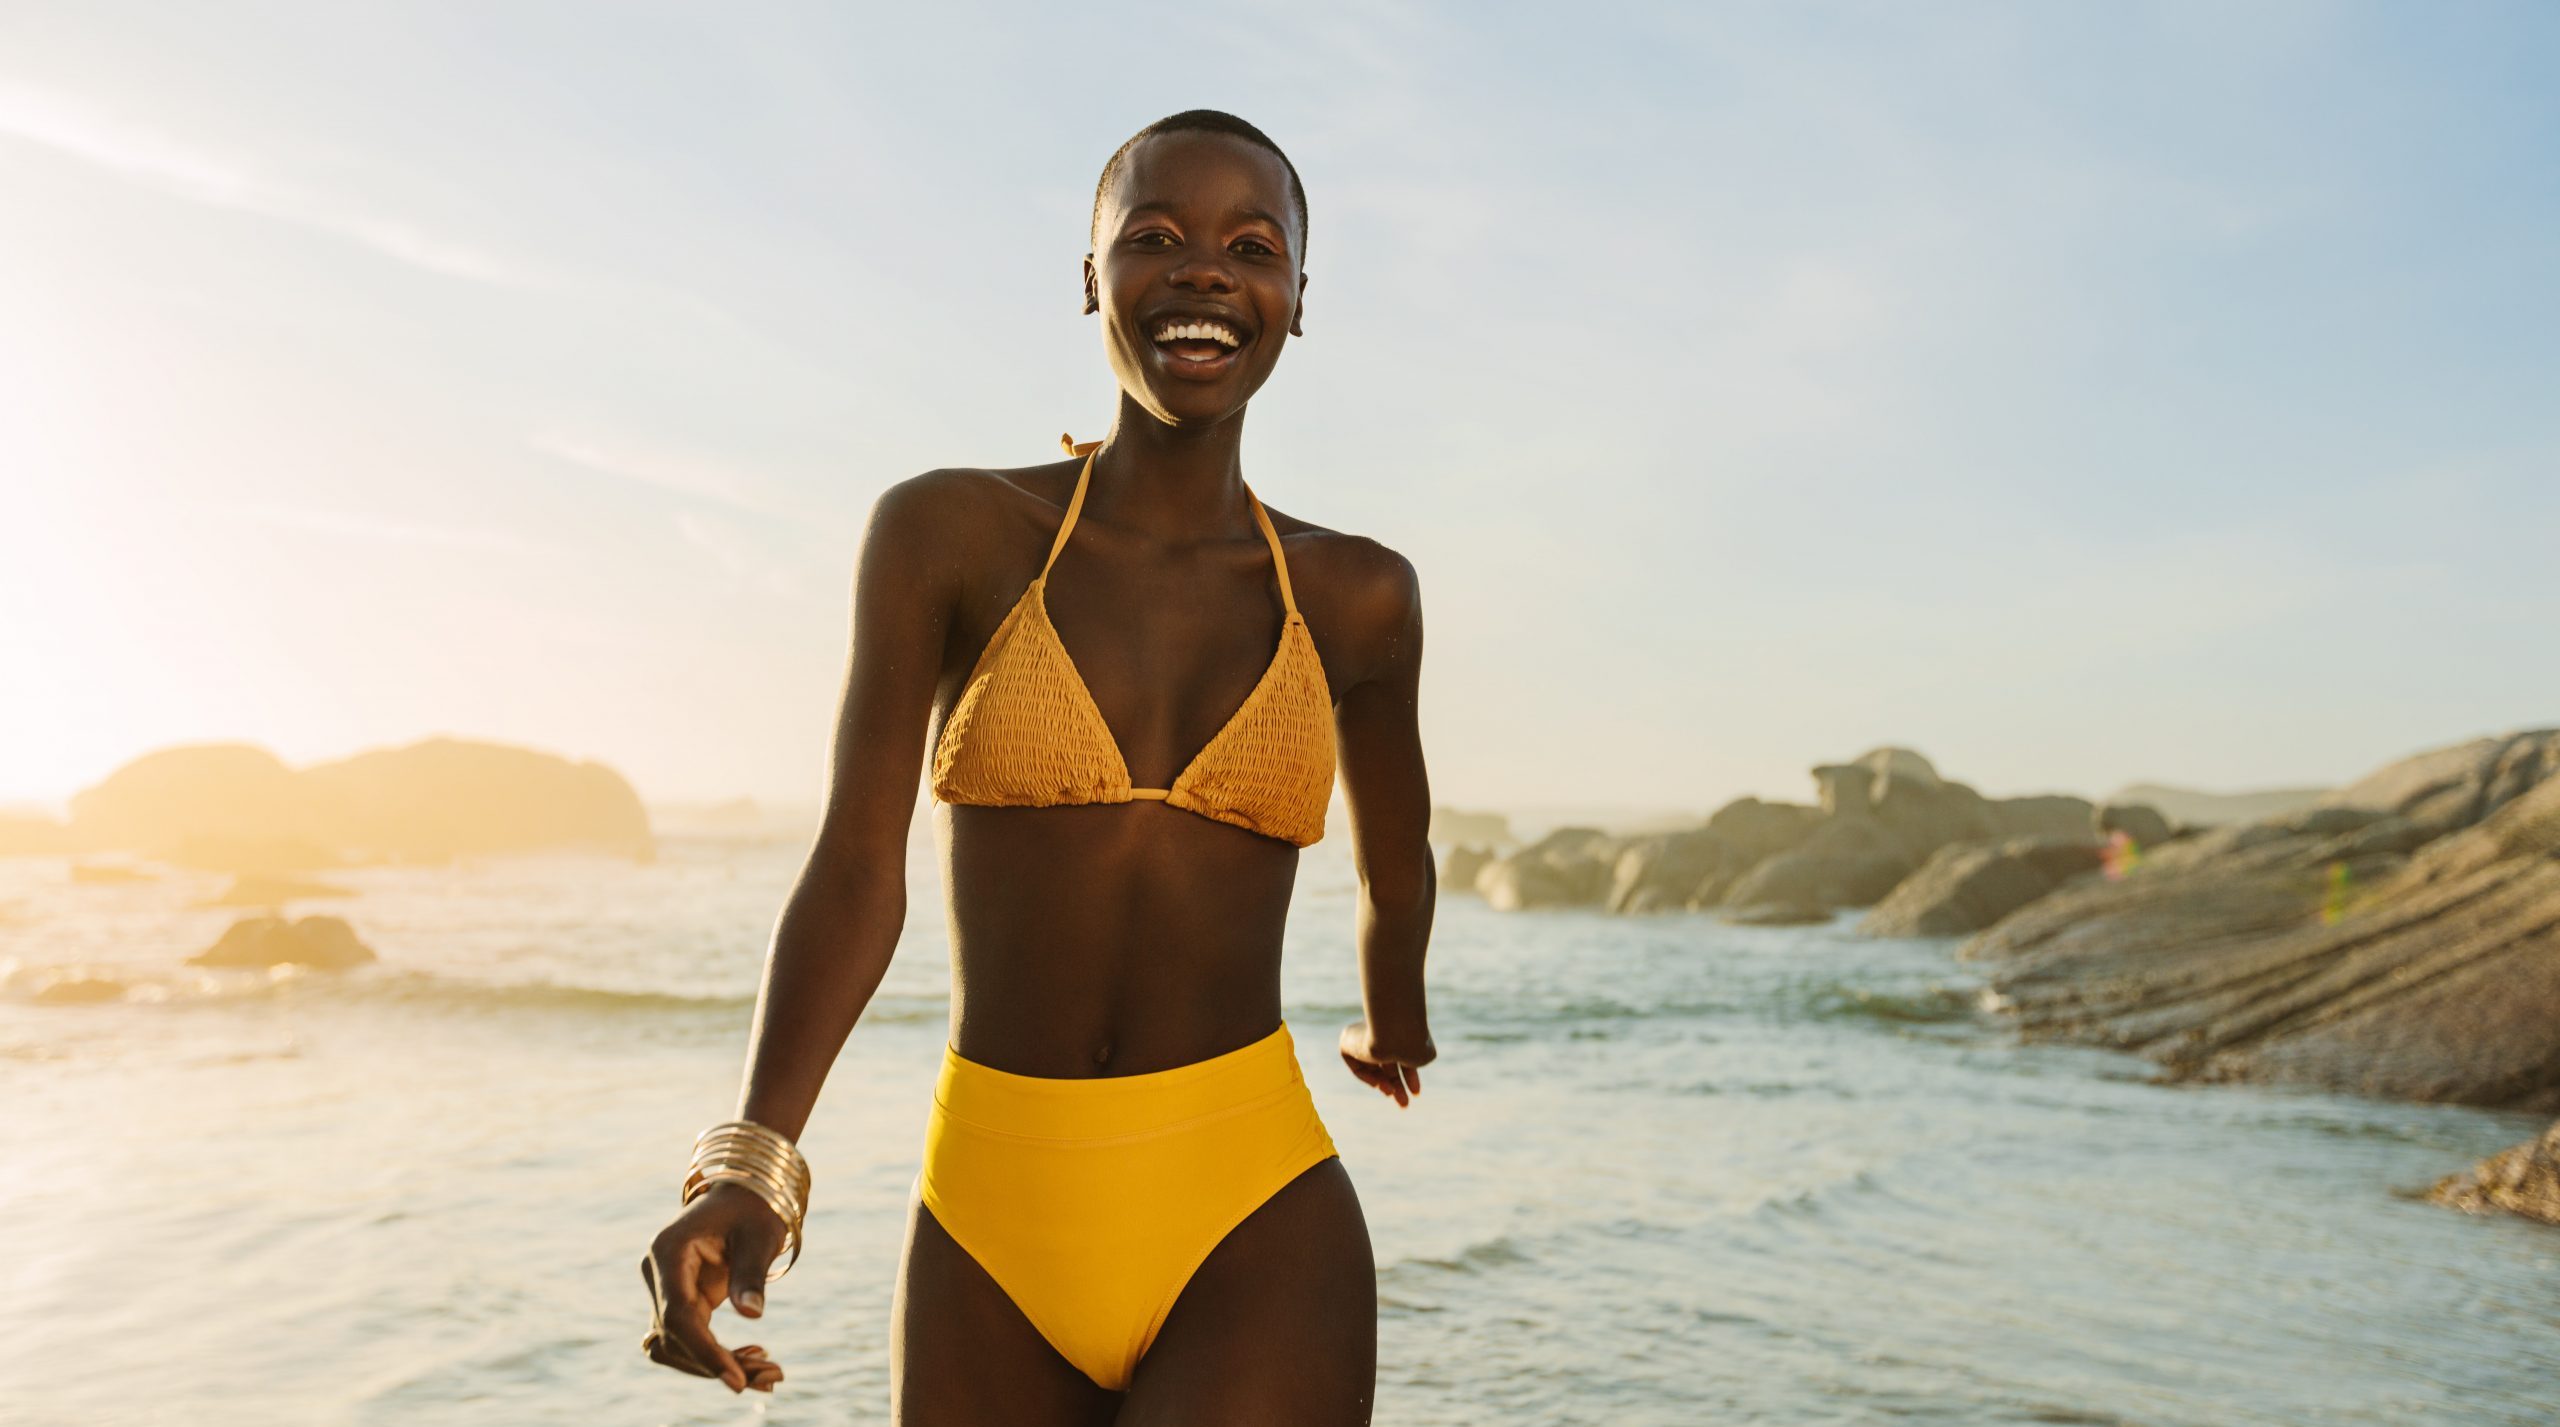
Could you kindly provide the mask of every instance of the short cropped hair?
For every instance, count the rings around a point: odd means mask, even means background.
[[[1162,118],[1137,131],[1110,156],[1098,180],[1088,238],[1098,231],[1101,210],[1110,192],[1125,170],[1130,154],[1140,142],[1157,135],[1180,132],[1208,132],[1236,137],[1263,148],[1279,158],[1288,175],[1291,198],[1296,207],[1301,260],[1307,243],[1308,223],[1306,194],[1297,170],[1279,146],[1259,128],[1232,114],[1210,109],[1193,109]]]

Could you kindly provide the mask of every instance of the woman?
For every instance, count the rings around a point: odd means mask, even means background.
[[[707,1325],[723,1300],[760,1319],[768,1270],[796,1230],[790,1162],[827,1070],[882,976],[904,917],[906,837],[932,722],[932,789],[944,813],[954,996],[894,1303],[892,1414],[902,1424],[1366,1423],[1375,1380],[1374,1263],[1358,1198],[1309,1097],[1279,998],[1282,933],[1301,847],[1320,838],[1337,767],[1352,820],[1365,1017],[1337,1036],[1348,1072],[1406,1107],[1432,1057],[1422,974],[1435,890],[1415,707],[1423,627],[1411,565],[1381,544],[1264,510],[1241,476],[1243,414],[1303,319],[1305,199],[1293,166],[1263,133],[1229,114],[1193,110],[1149,125],[1112,157],[1097,188],[1083,310],[1098,314],[1121,396],[1111,432],[1067,461],[1010,470],[939,470],[894,485],[874,505],[858,561],[850,664],[823,827],[779,921],[765,973],[739,1113],[723,1141],[748,1167],[710,1174],[643,1261],[658,1312],[649,1355],[737,1390],[770,1390],[783,1373],[759,1347],[723,1348]]]

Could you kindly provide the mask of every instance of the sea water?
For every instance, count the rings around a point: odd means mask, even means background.
[[[1380,1304],[1378,1424],[1533,1424],[2550,1424],[2560,1407],[2560,1229],[2449,1212],[2412,1197],[2434,1178],[2540,1129],[2532,1117],[2251,1088],[2160,1087],[2131,1056],[2021,1043],[1982,1007],[1980,974],[1943,941],[1872,941],[1849,926],[1746,930],[1694,915],[1497,914],[1467,895],[1443,896],[1428,971],[1439,1056],[1410,1110],[1353,1081],[1330,1047],[1358,1004],[1347,837],[1306,853],[1288,935],[1284,1010],[1374,1236]],[[756,1325],[718,1314],[726,1341],[763,1343],[789,1374],[775,1397],[745,1396],[646,1362],[642,1249],[669,1216],[693,1132],[731,1112],[764,945],[807,842],[801,835],[670,835],[654,864],[553,856],[331,874],[359,896],[294,908],[346,916],[383,960],[349,974],[210,973],[183,966],[240,913],[202,906],[223,879],[172,871],[139,885],[75,884],[61,859],[0,859],[0,1424],[861,1423],[885,1420],[892,1277],[946,1019],[948,967],[928,833],[920,834],[899,954],[833,1072],[803,1143],[816,1171],[808,1250]]]

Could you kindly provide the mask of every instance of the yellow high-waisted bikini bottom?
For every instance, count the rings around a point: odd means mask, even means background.
[[[1337,1153],[1305,1083],[1286,1022],[1260,1040],[1209,1058],[1155,1072],[1087,1078],[1034,1078],[964,1059],[946,1041],[916,1192],[953,1239],[990,1274],[1052,1346],[1102,1388],[1124,1391],[1188,1280],[1221,1240],[1266,1200],[1305,1170]]]

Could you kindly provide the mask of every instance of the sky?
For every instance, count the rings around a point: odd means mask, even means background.
[[[1990,793],[2103,792],[2139,778],[2221,789],[2341,782],[2406,752],[2560,717],[2560,87],[2560,8],[2539,4],[1821,4],[1193,6],[0,3],[0,800],[58,801],[150,747],[246,739],[297,763],[448,733],[607,761],[653,799],[817,799],[846,655],[850,563],[869,502],[890,483],[935,466],[1036,464],[1108,425],[1114,390],[1078,286],[1092,186],[1104,157],[1142,123],[1196,105],[1237,111],[1285,146],[1309,190],[1307,322],[1248,418],[1247,477],[1276,510],[1384,541],[1420,572],[1427,634],[1421,718],[1435,799],[1464,806],[1712,807],[1740,794],[1807,799],[1809,766],[1900,743]]]

